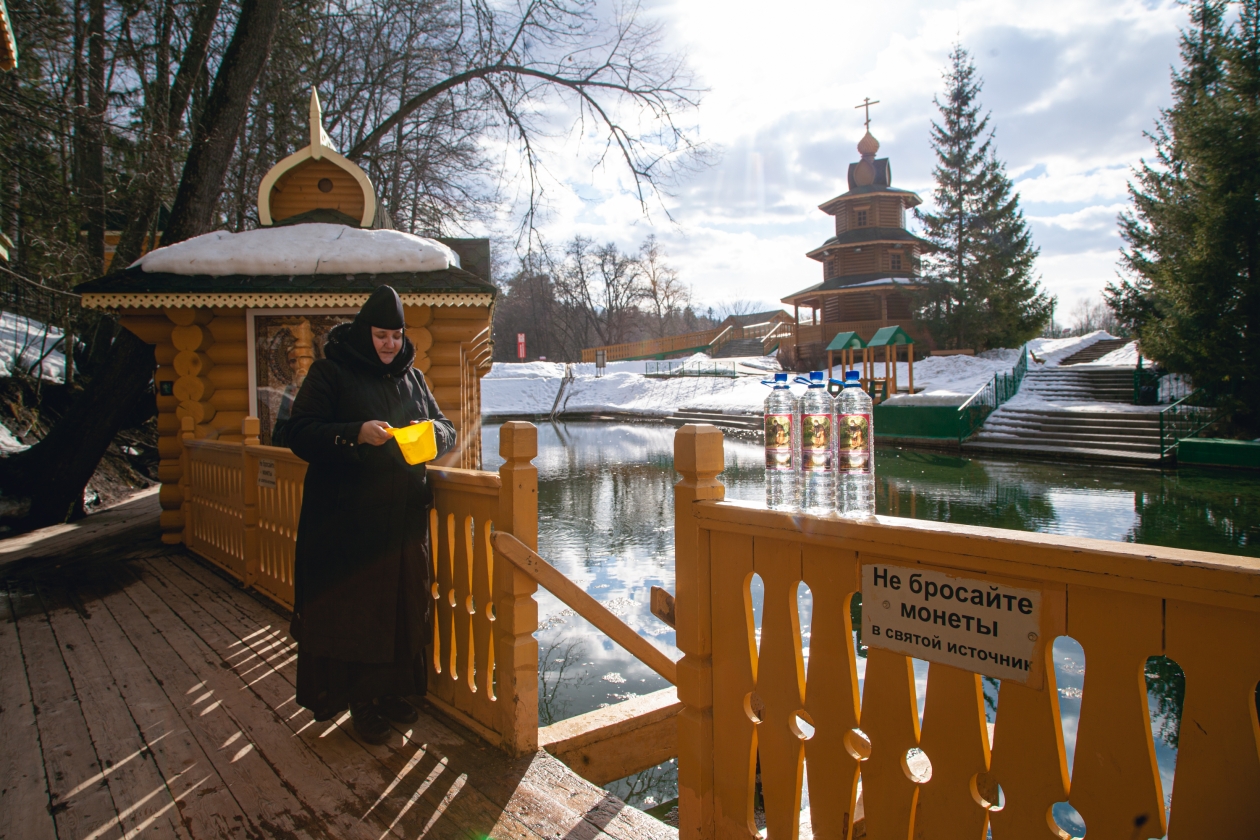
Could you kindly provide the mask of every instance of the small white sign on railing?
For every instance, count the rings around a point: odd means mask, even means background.
[[[258,463],[258,482],[258,487],[277,488],[276,471],[276,461],[268,459],[260,459]]]
[[[989,579],[966,578],[919,566],[868,564],[862,568],[862,641],[867,645],[1038,688],[1043,684],[1039,664],[1042,603],[1040,590],[1019,588]]]

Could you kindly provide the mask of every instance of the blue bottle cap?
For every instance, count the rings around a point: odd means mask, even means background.
[[[845,383],[846,387],[854,387],[852,386],[860,387],[860,372],[853,370],[846,372],[845,379]]]

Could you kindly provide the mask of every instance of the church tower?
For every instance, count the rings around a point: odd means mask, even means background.
[[[893,187],[889,159],[876,157],[881,146],[869,130],[869,111],[866,132],[857,145],[860,159],[848,166],[848,191],[820,205],[821,210],[834,218],[835,234],[806,255],[822,264],[823,282],[785,297],[782,302],[794,306],[796,325],[794,347],[781,347],[796,370],[820,366],[828,343],[837,333],[854,331],[866,342],[882,327],[899,326],[916,339],[922,338],[913,325],[911,292],[920,285],[920,256],[936,247],[906,230],[906,211],[922,203],[917,194]],[[803,320],[802,309],[809,310]]]

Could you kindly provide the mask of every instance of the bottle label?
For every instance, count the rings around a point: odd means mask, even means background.
[[[793,414],[767,414],[764,419],[766,470],[789,471],[793,469],[792,425]]]
[[[802,471],[828,471],[832,469],[832,418],[830,414],[807,414],[802,416]]]
[[[863,413],[837,415],[837,470],[846,473],[873,473],[873,461],[870,446],[870,415]]]

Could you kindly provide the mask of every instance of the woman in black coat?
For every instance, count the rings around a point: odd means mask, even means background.
[[[412,368],[416,350],[405,336],[402,303],[392,287],[378,287],[352,323],[339,325],[329,332],[324,359],[315,361],[302,385],[284,432],[284,442],[308,464],[296,548],[294,637],[298,642],[297,703],[313,711],[317,720],[329,720],[349,707],[356,731],[368,742],[381,743],[389,736],[388,720],[409,724],[417,715],[402,696],[426,693],[425,649],[430,631],[428,512],[431,502],[424,465],[408,466],[388,429],[433,419],[439,457],[455,446],[456,430],[439,409],[421,374]]]

